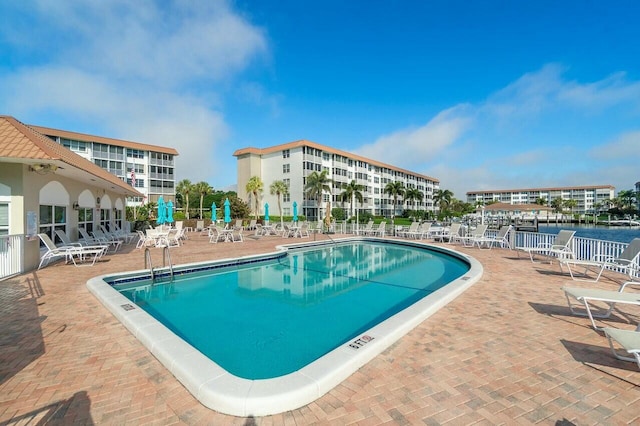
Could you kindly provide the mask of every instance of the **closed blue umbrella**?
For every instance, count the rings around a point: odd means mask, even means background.
[[[215,222],[217,219],[217,208],[215,202],[213,202],[211,207],[212,211],[211,214],[211,218],[212,222]]]
[[[227,223],[231,222],[231,218],[230,205],[229,199],[227,198],[224,203],[224,222]]]
[[[293,204],[293,220],[294,222],[298,222],[298,213],[297,202],[294,201]]]
[[[171,223],[175,222],[174,221],[173,216],[173,204],[171,200],[170,199],[166,205],[167,209],[167,215],[166,222]]]
[[[267,222],[269,221],[269,207],[268,203],[265,203],[264,208],[265,210],[264,221]]]
[[[156,219],[157,224],[164,224],[166,221],[166,215],[165,217],[166,210],[166,206],[162,196],[160,196],[158,200],[157,207],[157,221]]]

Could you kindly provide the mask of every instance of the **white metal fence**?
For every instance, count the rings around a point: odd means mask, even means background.
[[[23,257],[24,235],[4,235],[0,237],[0,279],[2,279],[23,272]]]

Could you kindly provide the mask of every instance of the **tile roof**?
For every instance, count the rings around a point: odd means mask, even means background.
[[[352,159],[365,162],[372,165],[388,169],[423,178],[427,180],[439,183],[441,180],[428,176],[417,173],[358,155],[314,142],[306,140],[299,140],[261,149],[262,148],[249,147],[236,150],[233,155],[237,157],[247,154],[263,155],[283,150],[305,146],[336,154]]]
[[[50,128],[40,126],[30,125],[28,126],[44,135],[53,136],[74,140],[89,142],[94,142],[119,146],[127,148],[164,153],[174,155],[179,155],[177,151],[173,148],[164,147],[160,146],[147,144],[93,135]]]
[[[15,161],[24,163],[37,164],[41,162],[62,163],[94,176],[115,189],[115,187],[119,188],[118,192],[122,192],[129,196],[141,196],[142,194],[117,177],[88,160],[76,154],[10,116],[0,115],[0,162],[10,160],[34,160],[32,161]],[[65,174],[59,171],[55,173]]]

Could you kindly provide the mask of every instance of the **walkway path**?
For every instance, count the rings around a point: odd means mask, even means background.
[[[247,419],[223,415],[205,408],[86,290],[87,278],[105,273],[143,268],[143,252],[127,245],[124,250],[91,267],[77,268],[59,263],[0,283],[0,424],[34,424],[45,419],[54,424],[256,424],[260,425],[357,424],[543,424],[628,424],[640,422],[640,373],[636,364],[616,360],[610,353],[605,338],[591,329],[587,319],[570,316],[561,288],[569,280],[558,273],[557,266],[535,265],[509,251],[456,248],[474,255],[486,268],[481,281],[317,401],[299,409],[274,416]],[[275,236],[233,244],[209,244],[205,237],[192,234],[183,246],[170,251],[175,264],[269,251],[286,240]],[[640,313],[625,309],[629,315],[618,314],[614,326],[629,328],[640,321]],[[616,288],[613,280],[603,280],[602,288]],[[154,263],[161,262],[159,249],[154,255]]]

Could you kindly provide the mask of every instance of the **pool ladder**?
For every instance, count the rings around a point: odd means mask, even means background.
[[[170,251],[168,246],[163,246],[163,267],[165,267],[168,262],[170,275],[171,280],[173,280],[173,267],[170,255]],[[145,250],[145,264],[144,268],[149,269],[152,281],[152,283],[155,282],[155,276],[151,258],[151,253],[148,247]]]

